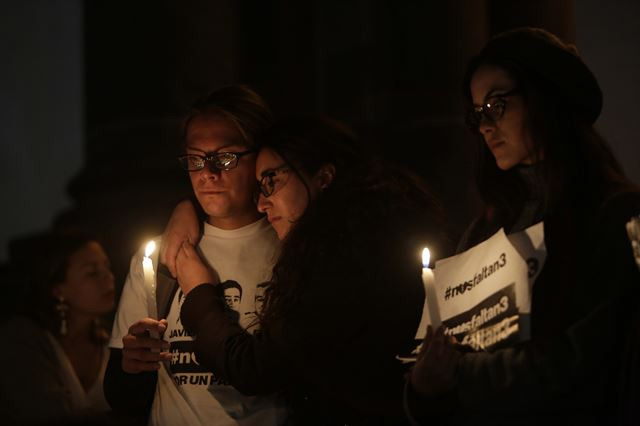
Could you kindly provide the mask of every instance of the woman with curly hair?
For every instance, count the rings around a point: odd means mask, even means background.
[[[293,421],[302,424],[399,424],[404,422],[401,401],[404,368],[395,356],[410,351],[421,314],[424,296],[419,259],[420,244],[427,240],[433,245],[440,225],[439,209],[430,194],[413,177],[389,166],[371,162],[350,133],[339,124],[328,119],[298,118],[277,125],[261,139],[255,177],[259,182],[258,209],[265,214],[282,241],[282,249],[266,294],[259,333],[251,335],[242,330],[225,309],[224,299],[212,276],[188,242],[182,244],[176,260],[178,281],[187,295],[181,315],[184,326],[196,335],[198,360],[243,392],[257,394],[286,390],[293,408]]]

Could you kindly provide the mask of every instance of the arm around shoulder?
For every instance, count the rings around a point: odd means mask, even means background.
[[[216,287],[212,285],[199,285],[188,293],[181,309],[181,319],[185,329],[196,336],[196,352],[199,362],[209,368],[245,395],[267,394],[282,390],[288,382],[289,370],[276,343],[264,333],[250,334],[241,327],[226,308],[223,298]]]

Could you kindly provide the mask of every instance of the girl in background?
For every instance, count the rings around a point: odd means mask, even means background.
[[[18,303],[24,305],[21,315],[13,317],[2,324],[1,333],[5,347],[0,353],[0,364],[4,366],[0,386],[0,409],[2,418],[12,424],[50,423],[81,417],[97,415],[109,411],[102,389],[102,381],[109,353],[106,347],[107,334],[100,322],[101,317],[111,312],[115,304],[114,279],[108,258],[102,246],[92,238],[78,233],[51,233],[33,242],[27,269],[21,271],[29,287],[27,297]]]

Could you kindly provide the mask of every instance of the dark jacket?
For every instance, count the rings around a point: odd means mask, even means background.
[[[532,340],[516,346],[492,352],[467,353],[462,356],[457,369],[458,387],[446,398],[450,409],[443,418],[444,423],[461,424],[490,422],[494,424],[539,424],[564,418],[567,423],[592,424],[611,424],[616,422],[620,397],[620,379],[625,376],[623,365],[633,363],[624,347],[632,330],[631,323],[637,317],[640,274],[633,258],[624,226],[631,216],[640,214],[640,194],[614,185],[601,195],[584,196],[588,191],[567,200],[563,206],[545,214],[545,242],[548,253],[545,265],[533,288],[531,317]],[[409,411],[426,423],[436,410],[432,402],[422,400],[409,389]],[[499,226],[486,221],[479,221],[472,232],[471,242],[476,243],[495,232]]]

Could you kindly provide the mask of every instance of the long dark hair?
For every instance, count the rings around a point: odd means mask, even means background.
[[[594,76],[579,58],[574,47],[566,44],[544,30],[525,28],[500,34],[490,41],[480,54],[468,64],[462,91],[468,107],[472,108],[470,85],[471,79],[478,68],[486,64],[504,69],[514,81],[525,106],[527,116],[525,121],[532,136],[534,156],[544,159],[536,166],[545,211],[550,212],[561,210],[575,200],[602,200],[612,185],[632,187],[606,141],[598,133],[592,125],[599,114],[602,103],[602,95]],[[529,188],[517,171],[517,167],[505,171],[499,169],[482,136],[478,132],[476,148],[477,164],[477,186],[486,206],[481,221],[498,224],[508,229],[514,223],[528,195]],[[537,59],[530,56],[537,53]]]
[[[289,232],[283,243],[278,261],[274,268],[272,282],[266,291],[264,309],[261,318],[263,326],[267,326],[271,320],[283,315],[296,304],[305,288],[307,277],[315,270],[326,268],[370,270],[358,254],[370,241],[375,241],[375,233],[386,232],[385,225],[394,222],[392,231],[403,237],[411,235],[424,240],[424,234],[417,229],[410,234],[401,228],[422,220],[434,228],[441,226],[440,207],[418,178],[406,172],[375,160],[363,147],[350,130],[339,122],[327,118],[311,117],[296,117],[277,125],[262,139],[260,147],[270,149],[277,153],[304,182],[318,172],[323,165],[330,164],[336,168],[332,183],[314,199],[309,198],[309,203],[305,211]],[[417,246],[417,242],[407,239],[398,243],[408,246]],[[407,212],[415,214],[415,220],[402,221],[397,219],[408,217]],[[335,259],[344,259],[345,265],[335,265]],[[437,216],[439,221],[429,220]]]

